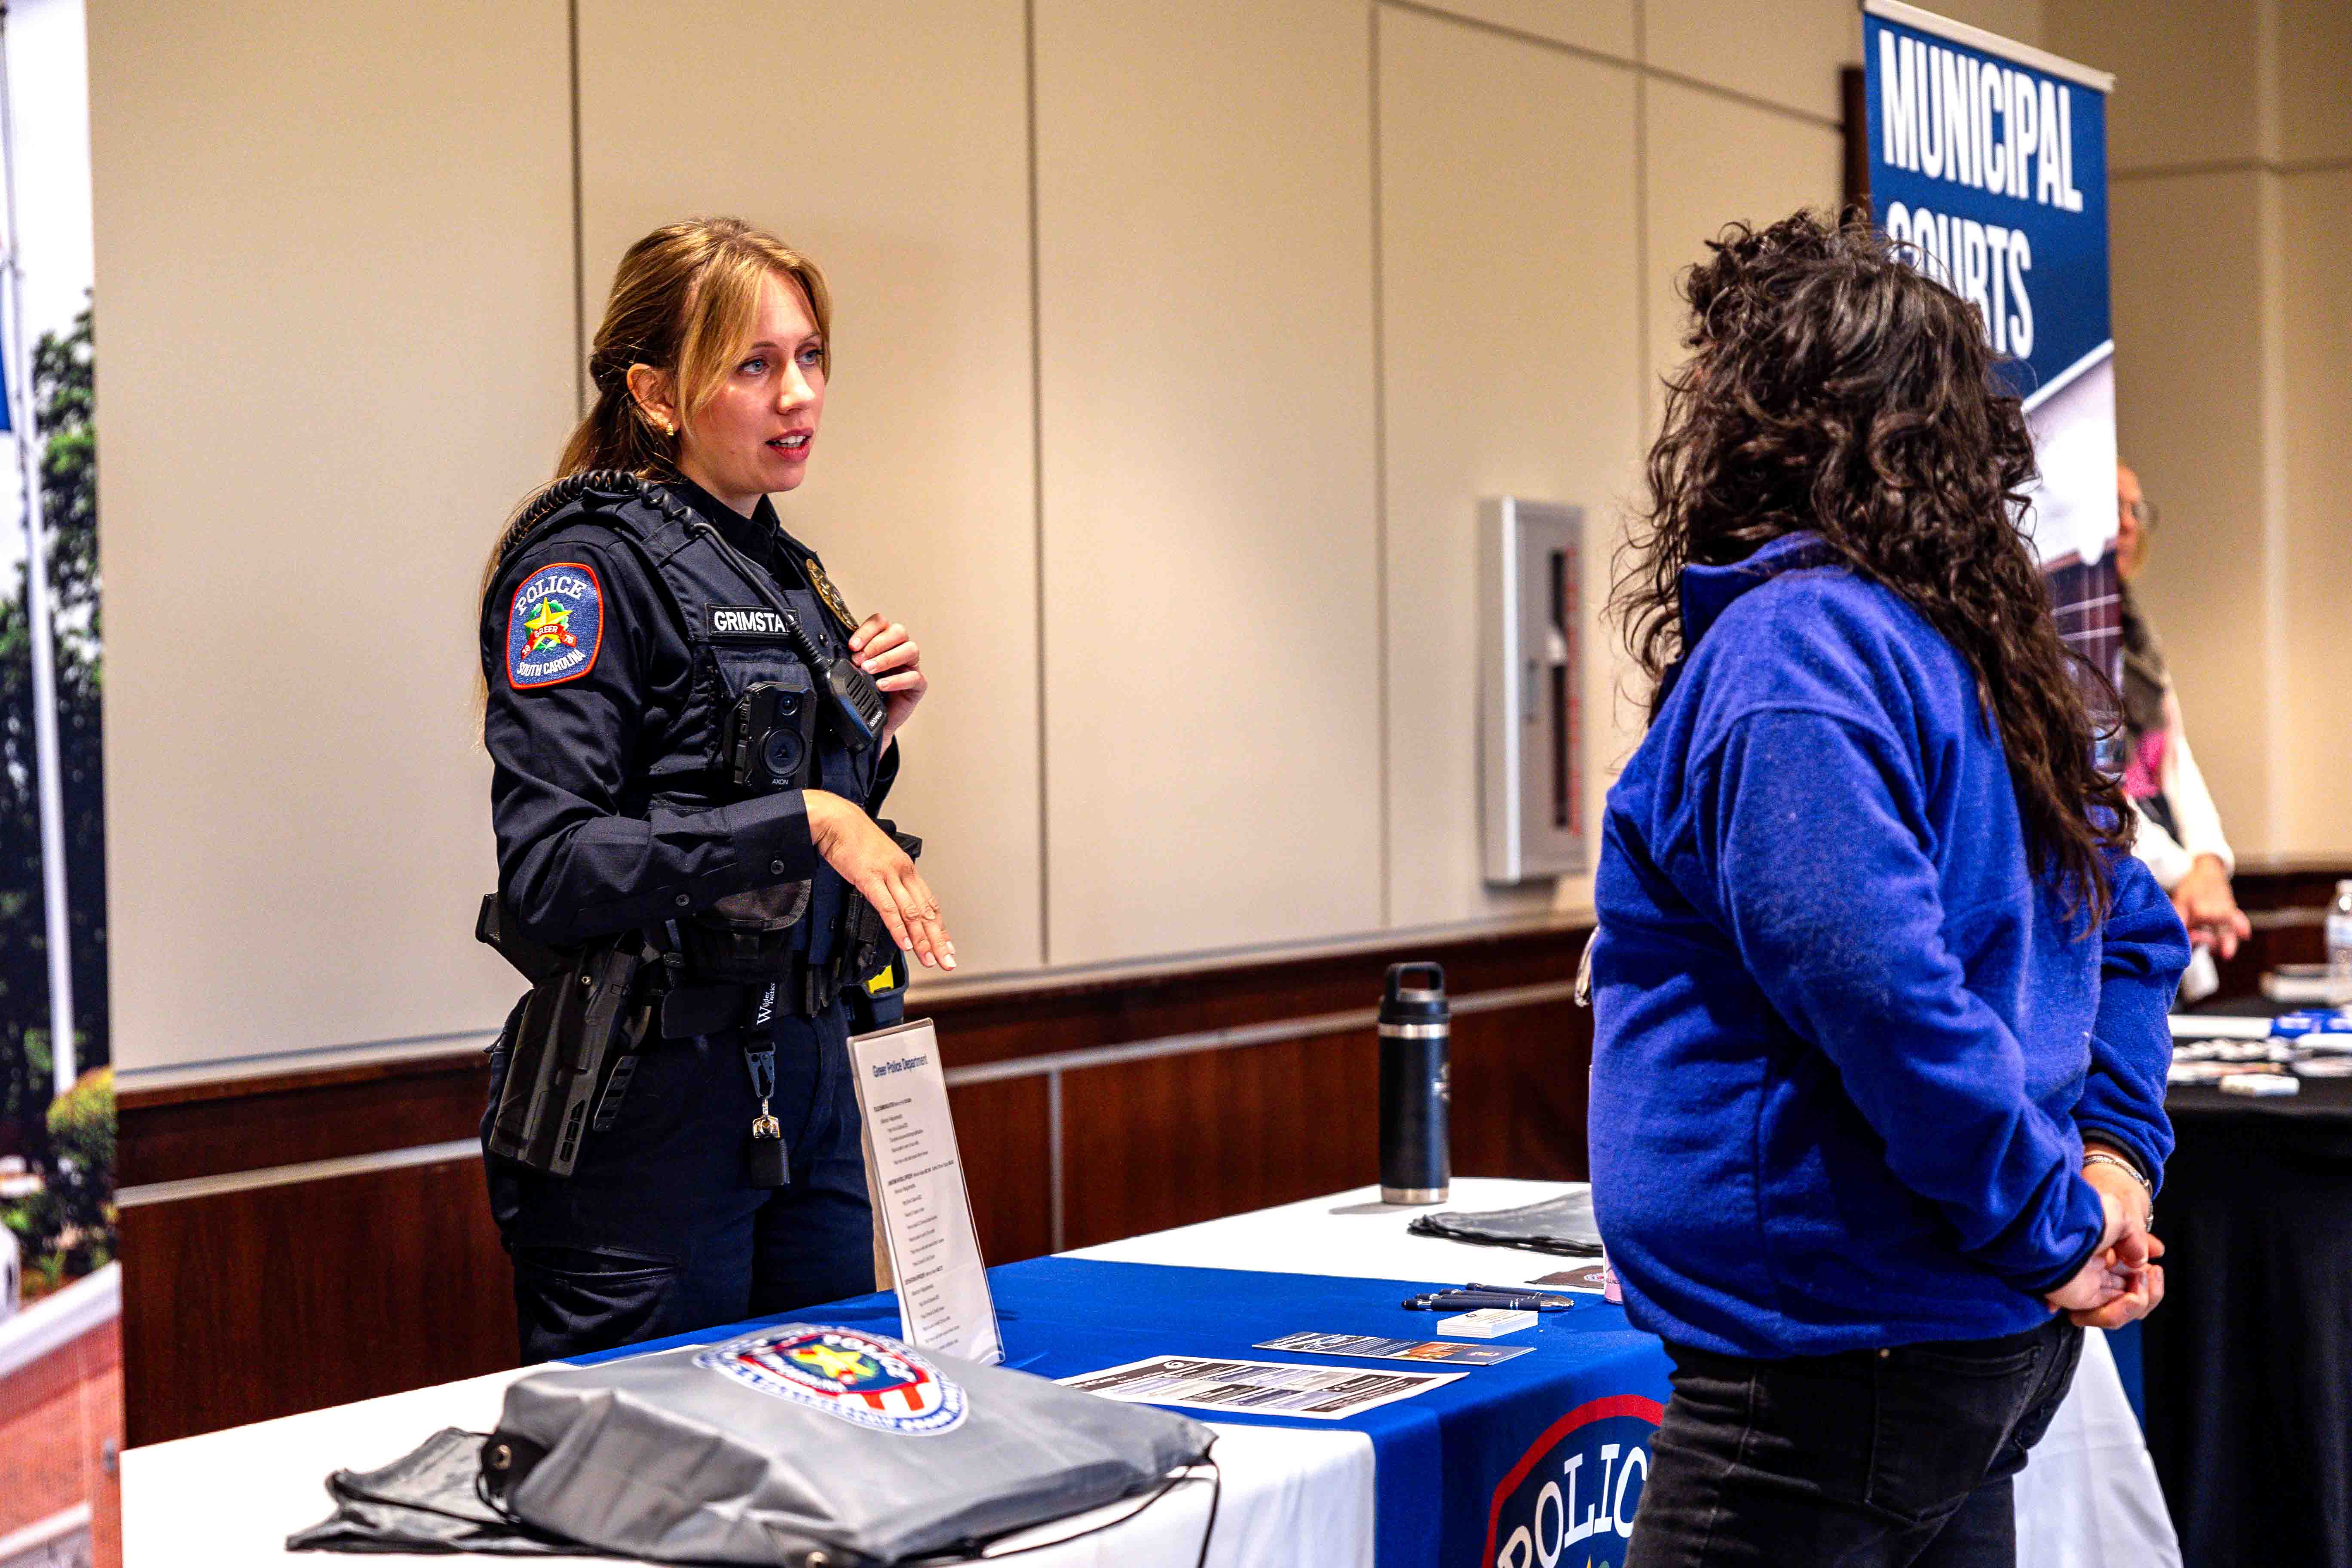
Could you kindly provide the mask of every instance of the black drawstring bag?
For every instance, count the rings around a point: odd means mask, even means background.
[[[1581,1186],[1561,1197],[1522,1207],[1481,1213],[1440,1212],[1417,1217],[1408,1226],[1410,1233],[1477,1245],[1515,1247],[1558,1256],[1596,1258],[1603,1253],[1589,1186]]]

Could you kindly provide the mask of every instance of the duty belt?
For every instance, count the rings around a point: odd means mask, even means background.
[[[746,1022],[755,1003],[766,987],[758,984],[684,984],[667,991],[660,1000],[660,1031],[663,1038],[675,1040],[716,1033]],[[777,1008],[806,1017],[814,1017],[831,1008],[848,983],[837,963],[814,964],[795,956],[777,980]]]

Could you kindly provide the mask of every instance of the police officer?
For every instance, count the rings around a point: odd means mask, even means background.
[[[483,1121],[492,1210],[512,1260],[524,1360],[577,1354],[859,1293],[872,1289],[872,1230],[845,1043],[852,1027],[895,1020],[906,959],[952,970],[955,952],[905,840],[874,817],[898,768],[895,735],[928,689],[917,643],[881,616],[855,620],[815,554],[783,531],[767,496],[800,485],[816,437],[829,366],[829,293],[815,264],[748,224],[719,218],[673,225],[646,237],[624,257],[589,363],[596,402],[562,454],[559,478],[511,519],[487,569],[480,630],[501,918],[517,944],[569,957],[610,950],[635,967],[562,1175],[501,1137],[534,1069],[515,1058],[530,1001],[520,1003],[493,1056],[491,1109]]]

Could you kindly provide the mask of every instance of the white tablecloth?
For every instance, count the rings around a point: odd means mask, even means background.
[[[331,1563],[334,1557],[285,1552],[285,1537],[326,1517],[333,1506],[321,1483],[331,1468],[373,1468],[395,1458],[445,1426],[486,1432],[495,1424],[506,1385],[533,1370],[526,1368],[125,1451],[121,1459],[125,1568],[238,1568],[267,1562]],[[1214,1454],[1223,1479],[1210,1563],[1228,1567],[1286,1561],[1332,1568],[1370,1568],[1373,1456],[1370,1438],[1357,1432],[1222,1426]],[[1104,1531],[1024,1555],[1024,1568],[1129,1568],[1147,1563],[1192,1564],[1199,1557],[1212,1489],[1204,1480],[1184,1484],[1150,1508]],[[449,1568],[447,1555],[372,1554],[352,1563]],[[1122,1515],[1134,1506],[1126,1502],[1054,1528],[1057,1535]],[[474,1560],[608,1567],[614,1558],[539,1558]]]
[[[284,1538],[331,1511],[322,1479],[331,1468],[369,1469],[391,1461],[444,1426],[486,1432],[495,1422],[504,1388],[529,1368],[130,1450],[122,1456],[123,1542],[127,1568],[211,1568],[285,1560]],[[2093,1335],[2068,1403],[2018,1484],[2021,1568],[2179,1568],[2179,1557],[2149,1461],[2102,1337]],[[1385,1206],[1370,1187],[1080,1250],[1071,1256],[1117,1261],[1424,1281],[1523,1283],[1577,1264],[1575,1260],[1413,1237],[1403,1228],[1413,1211]],[[1371,1568],[1374,1468],[1370,1439],[1358,1432],[1221,1426],[1216,1455],[1223,1483],[1208,1562],[1224,1568],[1276,1563],[1303,1568]],[[1134,1518],[1023,1556],[1024,1568],[1119,1568],[1195,1563],[1208,1510],[1208,1484],[1189,1483]],[[1463,1177],[1454,1182],[1448,1207],[1478,1210],[1537,1202],[1566,1191],[1560,1184]],[[388,1567],[446,1568],[450,1558],[397,1555],[369,1558]],[[1118,1516],[1125,1504],[1055,1530],[1056,1533]],[[548,1563],[610,1563],[613,1559],[541,1559]]]

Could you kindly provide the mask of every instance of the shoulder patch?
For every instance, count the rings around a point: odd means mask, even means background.
[[[530,574],[519,587],[511,603],[506,635],[506,663],[510,686],[519,691],[561,684],[585,675],[593,668],[601,645],[603,612],[601,584],[592,565],[569,561],[544,566]]]

